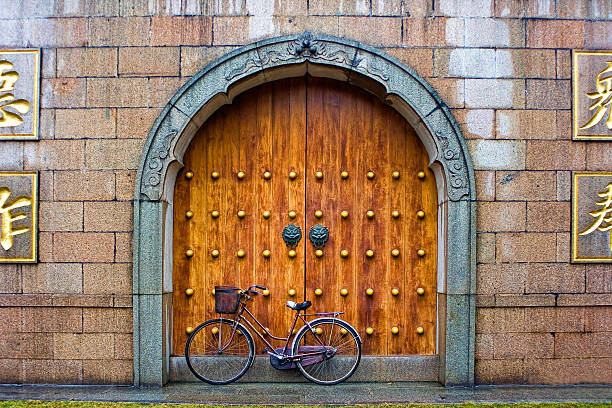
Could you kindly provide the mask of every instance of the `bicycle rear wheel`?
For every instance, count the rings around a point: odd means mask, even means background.
[[[297,334],[292,346],[293,354],[315,353],[313,355],[301,358],[297,363],[298,370],[309,380],[320,385],[334,385],[346,380],[353,374],[359,365],[361,354],[361,341],[355,329],[349,324],[341,320],[332,318],[321,318],[311,321],[312,331],[308,326],[304,326],[301,332]]]
[[[237,380],[247,371],[254,359],[254,343],[251,335],[245,327],[239,324],[234,332],[233,328],[235,321],[227,319],[215,319],[204,322],[193,331],[186,343],[185,356],[188,367],[196,377],[202,381],[212,384],[227,384]]]

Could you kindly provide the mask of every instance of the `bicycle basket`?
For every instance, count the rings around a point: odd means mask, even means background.
[[[237,312],[239,305],[240,297],[239,288],[228,286],[215,286],[215,312],[219,314],[233,314]]]

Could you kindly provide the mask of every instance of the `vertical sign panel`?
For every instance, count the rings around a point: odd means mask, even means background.
[[[40,66],[40,50],[0,50],[0,140],[38,140]]]
[[[573,176],[572,210],[573,214],[572,231],[572,262],[612,262],[612,172],[576,172]]]
[[[37,219],[38,197],[38,172],[0,172],[0,263],[32,263],[37,261],[37,240],[38,226]]]

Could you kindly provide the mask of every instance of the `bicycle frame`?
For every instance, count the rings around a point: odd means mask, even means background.
[[[312,331],[313,329],[309,321],[304,318],[307,316],[332,316],[335,318],[345,312],[334,312],[307,314],[301,314],[297,310],[295,316],[287,337],[277,337],[268,331],[246,306],[249,297],[244,301],[240,301],[240,307],[234,318],[234,324],[232,329],[232,333],[226,345],[219,350],[223,351],[232,341],[238,326],[241,322],[245,322],[248,327],[257,334],[257,335],[266,345],[269,353],[274,355],[279,358],[288,359],[291,361],[299,360],[304,357],[320,355],[323,351],[318,351],[294,354],[288,354],[289,344],[293,334],[298,318]],[[282,354],[280,355],[274,352],[275,348],[248,319],[243,316],[245,312],[265,333],[266,335],[275,340],[285,341]],[[314,336],[323,348],[325,344],[320,340],[318,336]]]

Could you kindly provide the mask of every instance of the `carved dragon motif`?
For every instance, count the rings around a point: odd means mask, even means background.
[[[163,139],[161,145],[157,149],[153,150],[146,163],[144,171],[142,192],[147,195],[152,199],[156,198],[150,196],[151,190],[159,190],[159,185],[161,181],[161,175],[167,158],[168,158],[170,149],[174,140],[178,133],[177,129],[172,129]]]
[[[458,201],[464,196],[469,194],[469,189],[466,165],[458,150],[453,148],[450,143],[447,136],[440,131],[436,131],[435,135],[439,141],[442,149],[442,157],[448,170],[449,178],[449,198],[453,201]]]

